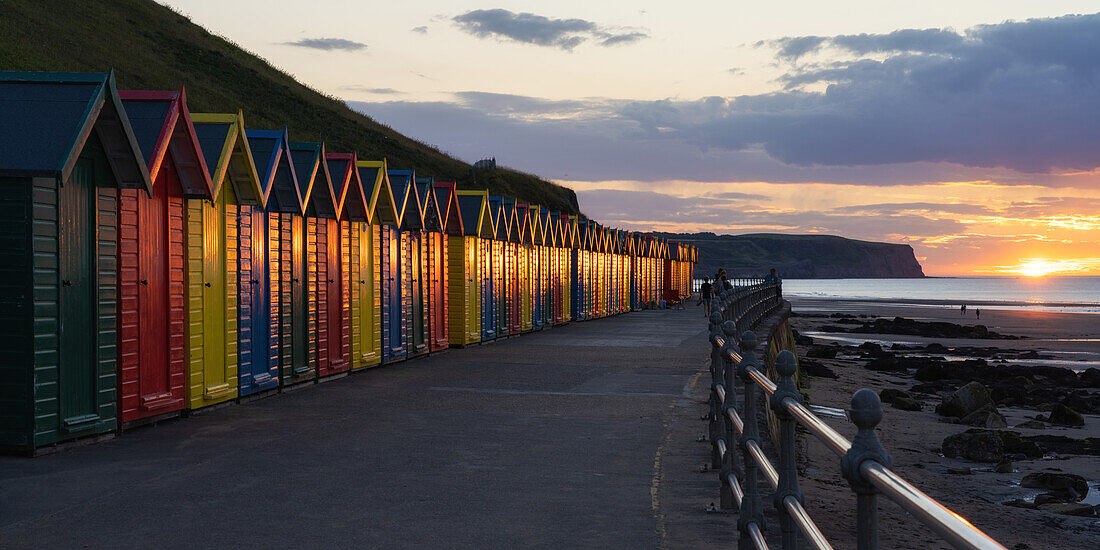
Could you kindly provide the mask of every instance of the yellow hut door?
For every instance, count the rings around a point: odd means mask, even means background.
[[[227,221],[236,217],[228,215],[230,189],[225,188],[214,205],[203,204],[204,246],[203,283],[203,399],[216,400],[231,391],[227,373],[227,311],[229,307],[227,274],[230,267],[227,255]]]

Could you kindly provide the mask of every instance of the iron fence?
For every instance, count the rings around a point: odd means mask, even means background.
[[[757,338],[753,331],[762,319],[779,309],[783,302],[779,283],[760,283],[742,287],[720,288],[712,298],[710,324],[712,386],[710,424],[713,468],[719,471],[721,509],[738,510],[739,549],[767,549],[764,501],[758,482],[761,474],[773,489],[771,503],[778,515],[781,547],[786,550],[799,548],[801,535],[813,549],[833,548],[804,508],[804,496],[798,485],[795,426],[799,424],[841,459],[841,473],[856,494],[857,549],[864,550],[878,549],[877,495],[883,495],[896,503],[954,547],[968,549],[1000,549],[1004,547],[963,518],[916,488],[891,470],[892,461],[874,431],[884,414],[878,394],[867,388],[854,393],[847,416],[858,429],[852,442],[822,421],[804,403],[793,377],[798,366],[794,354],[784,349],[776,358],[777,381],[772,381],[762,372],[756,356]],[[758,425],[762,405],[768,407],[778,420],[779,468],[773,466],[762,448]],[[735,384],[739,378],[744,401],[738,413]]]

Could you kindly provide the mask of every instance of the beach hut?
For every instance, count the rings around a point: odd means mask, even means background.
[[[386,364],[406,359],[408,355],[407,343],[409,326],[405,319],[409,316],[410,274],[407,265],[408,252],[406,250],[408,243],[407,231],[402,231],[405,213],[413,211],[408,208],[413,175],[411,171],[388,169],[387,174],[387,183],[396,208],[396,226],[382,226],[382,235],[379,242],[380,252],[379,257],[382,268],[382,343],[383,353],[382,362]]]
[[[147,167],[152,185],[152,196],[140,189],[120,189],[119,194],[119,254],[118,420],[123,425],[179,414],[184,407],[187,368],[186,363],[184,262],[184,198],[211,199],[211,182],[186,103],[183,87],[176,91],[118,91]]]
[[[428,190],[432,195],[432,205],[438,212],[441,226],[439,231],[429,231],[428,259],[430,283],[430,347],[432,352],[449,348],[449,332],[450,328],[449,313],[449,237],[461,238],[464,234],[462,219],[459,209],[456,191],[456,182],[433,182]]]
[[[570,254],[571,296],[571,316],[574,321],[585,321],[584,308],[584,254],[585,240],[587,221],[578,217],[573,217],[574,231],[574,242]]]
[[[192,410],[227,401],[238,397],[239,323],[238,306],[241,297],[239,223],[245,209],[263,206],[264,196],[245,132],[243,113],[232,114],[193,114],[192,119],[211,177],[214,201],[188,199],[186,209],[187,245],[188,350],[189,368],[188,405]]]
[[[503,214],[507,224],[503,243],[505,268],[504,272],[505,300],[507,308],[507,331],[509,335],[516,335],[521,332],[522,324],[522,297],[520,292],[519,261],[519,232],[516,201],[512,199],[504,199]]]
[[[439,264],[443,259],[443,213],[437,203],[434,188],[434,178],[418,178],[414,181],[422,215],[422,228],[419,233],[421,255],[420,262],[421,288],[424,313],[424,329],[425,351],[430,352],[438,349],[435,334],[436,324],[446,324],[446,319],[441,315],[437,318],[437,307],[447,310],[442,287],[445,279],[442,275],[443,270]]]
[[[516,254],[517,274],[519,285],[520,321],[520,332],[526,332],[532,330],[532,304],[530,252],[532,237],[529,213],[530,204],[516,202],[516,217],[515,224],[518,230],[519,239],[516,245]]]
[[[280,292],[279,233],[279,213],[302,213],[302,202],[285,129],[281,131],[251,130],[244,131],[263,194],[261,204],[254,206],[241,205],[238,218],[238,276],[239,284],[238,307],[238,373],[239,395],[244,396],[278,388],[280,351],[278,317]]]
[[[351,333],[353,361],[359,362],[352,368],[364,368],[381,364],[383,354],[382,335],[383,319],[382,314],[383,300],[390,296],[382,291],[389,285],[389,264],[383,261],[383,245],[389,246],[388,233],[384,235],[385,231],[398,225],[397,209],[390,189],[386,160],[378,161],[356,161],[361,186],[367,202],[370,221],[364,225],[359,237],[358,258],[361,290],[354,307],[358,310],[358,323],[353,322]]]
[[[336,201],[322,143],[312,142],[289,142],[288,146],[303,206],[302,211],[268,212],[268,217],[277,217],[277,232],[272,225],[270,238],[276,240],[279,260],[278,293],[279,372],[280,384],[285,387],[316,379],[316,366],[310,342],[311,326],[315,327],[316,319],[311,314],[308,296],[309,264],[307,260],[306,217],[315,219],[323,216],[335,217]]]
[[[395,198],[404,193],[406,197],[404,209],[399,201],[397,207],[401,214],[400,232],[401,242],[401,268],[405,281],[405,288],[403,318],[405,333],[406,358],[423,355],[429,352],[428,336],[428,318],[429,314],[427,296],[426,263],[423,234],[424,222],[423,202],[415,184],[415,173],[411,170],[391,170],[389,175]]]
[[[569,322],[573,320],[573,314],[572,253],[575,247],[577,230],[577,217],[563,214],[562,219],[563,234],[562,245],[562,251],[560,261],[560,271],[562,279],[562,286],[563,304],[562,313],[564,322]]]
[[[503,255],[500,237],[503,220],[502,212],[503,208],[503,198],[498,196],[489,196],[487,200],[488,212],[493,228],[493,232],[488,238],[484,238],[482,243],[483,249],[483,278],[488,275],[488,302],[482,301],[483,310],[488,310],[489,315],[488,319],[492,326],[490,331],[486,331],[486,319],[483,315],[482,323],[483,341],[507,336],[507,324],[504,318],[503,296]]]
[[[113,74],[0,72],[0,164],[2,259],[0,270],[4,275],[0,290],[0,350],[0,447],[28,452],[43,446],[113,431],[117,426],[118,309],[119,189],[133,189],[152,197],[149,172],[116,89]]]
[[[552,327],[554,316],[553,287],[554,283],[552,257],[551,249],[555,246],[557,237],[550,219],[550,210],[540,207],[538,220],[541,227],[543,238],[539,250],[539,278],[542,304],[541,313],[541,320],[543,327]]]
[[[544,326],[543,317],[544,285],[542,279],[541,258],[542,246],[544,242],[543,226],[541,222],[541,209],[539,205],[529,205],[528,223],[530,224],[531,242],[528,248],[529,284],[532,296],[532,330],[541,330]]]
[[[563,234],[561,225],[560,212],[550,212],[547,220],[550,239],[548,245],[548,260],[551,291],[549,301],[552,307],[547,322],[555,326],[563,323],[562,311],[563,301],[561,284],[560,261],[562,240]]]
[[[462,229],[462,236],[448,235],[448,291],[449,343],[453,346],[464,347],[481,341],[483,313],[482,302],[484,284],[480,257],[482,236],[494,232],[488,213],[486,191],[456,190],[454,192],[457,200]]]
[[[359,175],[357,156],[353,153],[326,153],[325,160],[331,178],[337,209],[337,217],[318,220],[317,272],[318,300],[316,332],[318,374],[324,376],[349,371],[354,365],[352,354],[352,333],[360,322],[361,286],[366,284],[361,275],[362,235],[370,217],[368,204]],[[328,227],[320,231],[322,223]],[[320,233],[325,235],[321,243]]]

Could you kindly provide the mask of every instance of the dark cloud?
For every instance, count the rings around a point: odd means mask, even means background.
[[[367,48],[366,44],[346,39],[338,38],[315,38],[313,39],[302,39],[292,42],[285,42],[286,45],[329,51],[339,50],[340,51],[359,51]]]
[[[575,18],[564,19],[547,17],[531,13],[516,13],[503,9],[481,9],[472,11],[453,17],[452,21],[463,31],[481,38],[500,38],[534,45],[571,50],[590,39],[595,39],[602,46],[622,45],[636,42],[648,37],[647,33],[636,30],[619,30],[606,28],[587,20]]]
[[[725,192],[723,193],[719,193],[708,195],[710,197],[718,199],[742,201],[753,200],[768,201],[773,199],[765,195],[735,192]]]
[[[727,72],[733,75],[738,76],[745,74],[745,70],[742,68],[736,67],[732,67],[727,70]]]
[[[976,204],[947,204],[924,202],[911,202],[909,203],[884,203],[846,206],[834,208],[830,212],[846,213],[883,214],[896,214],[918,212],[926,212],[935,214],[989,215],[995,213],[991,208]]]
[[[428,32],[428,27],[426,26],[418,26],[411,29],[411,32],[413,32],[421,34],[427,34]]]

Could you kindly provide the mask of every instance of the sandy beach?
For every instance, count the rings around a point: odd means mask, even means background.
[[[809,377],[808,393],[811,404],[845,409],[858,388],[893,389],[910,392],[922,410],[904,410],[884,404],[886,414],[879,431],[882,442],[893,457],[895,470],[909,481],[991,535],[1008,548],[1096,548],[1100,539],[1100,517],[1074,517],[1037,509],[1013,508],[1002,503],[1018,499],[1031,502],[1043,490],[1020,487],[1024,475],[1039,472],[1068,473],[1085,477],[1090,489],[1083,502],[1100,505],[1100,457],[1048,452],[1043,458],[1012,460],[1011,471],[995,473],[995,464],[945,457],[941,451],[944,438],[973,428],[948,422],[934,410],[948,392],[925,393],[911,389],[920,382],[910,372],[886,372],[867,369],[868,358],[852,352],[854,346],[873,341],[886,351],[895,343],[915,348],[937,343],[951,349],[964,346],[1038,352],[1041,359],[1009,360],[1006,364],[1053,364],[1078,371],[1097,366],[1100,356],[1100,316],[1093,314],[984,309],[978,321],[972,311],[961,317],[958,307],[890,304],[847,300],[793,299],[792,328],[814,339],[814,345],[845,345],[835,358],[809,358],[812,345],[799,345],[800,359],[814,361],[832,370],[836,377]],[[836,457],[812,438],[806,437],[803,486],[807,508],[836,548],[854,547],[854,498],[846,482],[839,476]],[[898,316],[921,321],[941,321],[966,325],[982,324],[996,333],[1027,338],[998,340],[838,332],[834,312],[856,316],[849,323],[866,322],[876,317],[891,319]],[[895,504],[880,500],[881,544],[884,548],[948,548]],[[1084,427],[1062,427],[1049,424],[1037,429],[1017,426],[1048,413],[1037,408],[997,406],[1011,430],[1024,435],[1059,435],[1077,439],[1100,436],[1100,416],[1086,414]],[[827,421],[849,437],[854,429],[844,420]]]

